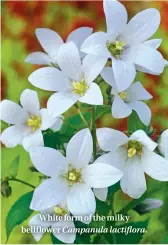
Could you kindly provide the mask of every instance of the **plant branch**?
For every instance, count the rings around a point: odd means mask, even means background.
[[[78,104],[77,103],[76,107],[79,114],[82,120],[85,125],[85,126],[89,128],[89,125],[83,115],[80,109]]]
[[[24,181],[16,178],[8,178],[8,181],[14,181],[19,182],[30,187],[34,189],[37,188],[35,186]]]
[[[96,108],[94,105],[92,109],[92,114],[91,127],[91,131],[93,139],[93,161],[97,160],[96,159],[96,127],[95,116],[95,112]]]

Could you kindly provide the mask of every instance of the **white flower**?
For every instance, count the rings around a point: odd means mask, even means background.
[[[151,117],[151,111],[149,107],[143,102],[140,100],[147,100],[152,98],[152,97],[145,89],[141,84],[140,82],[136,82],[131,85],[128,89],[121,92],[118,92],[113,72],[111,68],[105,68],[101,74],[103,78],[109,85],[113,87],[110,94],[114,95],[114,99],[112,105],[112,116],[115,118],[124,118],[129,116],[132,112],[132,109],[136,111],[140,119],[145,125],[149,125]]]
[[[149,138],[143,130],[138,130],[132,134],[129,138],[123,133],[119,131],[108,128],[101,128],[97,130],[97,137],[99,145],[104,151],[109,152],[99,158],[99,160],[120,169],[124,174],[120,183],[122,191],[131,197],[137,199],[142,196],[146,189],[146,184],[145,173],[153,178],[157,180],[164,181],[168,181],[168,161],[159,155],[154,152],[155,147],[156,149],[157,144]]]
[[[21,106],[9,100],[3,100],[0,104],[1,120],[11,125],[12,125],[3,131],[0,139],[5,146],[9,148],[14,147],[19,144],[23,144],[25,150],[29,151],[31,147],[40,146],[44,146],[43,138],[41,130],[45,130],[55,125],[61,119],[57,118],[51,118],[48,113],[47,109],[44,108],[40,110],[40,105],[38,97],[37,92],[27,89],[22,92],[20,99]]]
[[[166,129],[166,131],[165,129],[159,138],[158,142],[158,146],[159,150],[164,157],[168,160],[168,129]]]
[[[28,78],[31,84],[39,88],[50,91],[59,91],[53,94],[49,99],[47,105],[50,114],[55,117],[63,113],[79,100],[81,102],[93,105],[103,105],[103,99],[101,91],[98,85],[92,81],[101,73],[102,68],[97,61],[97,57],[88,55],[83,60],[82,65],[79,52],[76,46],[72,41],[68,43],[63,45],[59,48],[57,56],[58,64],[62,71],[56,68],[52,67],[41,68],[32,73]]]
[[[155,8],[147,9],[139,13],[129,21],[127,25],[127,12],[124,6],[119,2],[114,0],[112,1],[104,0],[103,3],[106,20],[107,28],[107,33],[101,32],[94,33],[85,40],[80,50],[86,53],[97,55],[98,59],[100,58],[101,63],[103,64],[103,58],[104,60],[104,66],[108,59],[112,59],[112,67],[119,92],[120,92],[126,89],[130,86],[134,79],[136,74],[136,70],[144,72],[151,74],[159,74],[163,72],[164,66],[165,61],[160,53],[155,49],[161,44],[161,39],[157,39],[146,41],[148,39],[155,33],[159,26],[160,22],[160,16],[159,12]]]
[[[64,42],[57,32],[54,31],[46,28],[37,28],[35,32],[38,39],[41,45],[46,53],[42,52],[36,52],[29,54],[25,60],[25,62],[27,62],[33,64],[49,65],[53,65],[53,66],[58,64],[57,59],[57,54],[59,49],[64,43]],[[80,50],[80,48],[84,40],[92,33],[93,29],[88,27],[81,27],[71,32],[66,41],[67,42],[73,41]],[[80,51],[80,57],[82,58],[84,57],[84,53]]]
[[[122,172],[119,170],[97,159],[95,164],[88,164],[91,158],[93,151],[93,142],[91,134],[88,129],[83,129],[73,136],[68,144],[65,158],[61,153],[54,149],[45,147],[38,147],[31,150],[30,155],[33,164],[34,164],[38,171],[50,177],[49,179],[43,181],[41,185],[35,189],[31,203],[30,208],[34,210],[44,210],[56,205],[66,199],[67,201],[68,210],[74,215],[81,215],[79,216],[91,215],[95,213],[96,205],[95,197],[91,188],[104,188],[114,184],[120,180],[122,176]]]
[[[67,217],[70,216],[70,215],[65,202],[62,203],[49,209],[42,211],[31,218],[29,222],[29,225],[32,230],[32,234],[36,241],[39,241],[44,233],[44,229],[42,233],[41,233],[37,231],[41,228],[37,228],[40,227],[46,229],[50,227],[54,230],[57,230],[57,232],[52,232],[55,237],[62,242],[67,243],[72,243],[74,242],[76,237],[76,233],[65,233],[64,231],[65,227],[67,229],[71,228],[74,229],[75,227],[74,222]],[[61,216],[61,220],[59,221],[58,215],[59,216]]]

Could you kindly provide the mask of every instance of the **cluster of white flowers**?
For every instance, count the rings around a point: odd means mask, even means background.
[[[95,79],[100,75],[112,88],[111,92],[113,96],[112,109],[112,116],[116,118],[126,118],[135,110],[143,124],[150,125],[151,113],[149,108],[143,101],[153,98],[139,82],[133,83],[137,71],[157,75],[161,74],[168,63],[157,50],[161,43],[160,39],[147,40],[158,30],[160,22],[160,13],[155,9],[148,9],[141,12],[134,17],[127,23],[127,12],[125,8],[120,2],[114,0],[104,1],[103,3],[107,27],[107,32],[97,32],[92,34],[92,29],[87,27],[80,28],[72,32],[64,43],[61,37],[54,31],[43,28],[36,30],[36,35],[45,52],[36,52],[31,54],[26,58],[26,62],[49,66],[38,69],[31,74],[28,79],[31,84],[41,89],[54,92],[47,102],[47,108],[40,109],[38,97],[36,92],[28,89],[24,90],[20,98],[20,105],[8,100],[3,100],[0,105],[1,119],[11,126],[2,132],[1,141],[8,147],[13,147],[20,144],[29,152],[31,160],[38,171],[48,177],[35,189],[31,203],[30,208],[39,212],[62,216],[71,214],[80,216],[93,215],[96,210],[96,203],[95,196],[102,201],[105,201],[108,193],[108,187],[120,181],[122,191],[133,198],[140,198],[147,189],[146,184],[145,173],[155,179],[162,181],[168,181],[168,130],[164,131],[157,144],[142,130],[135,131],[129,138],[122,132],[108,128],[97,129],[96,133],[99,146],[105,153],[91,163],[93,152],[93,140],[90,130],[87,128],[80,131],[73,136],[66,147],[66,158],[57,150],[44,146],[42,131],[50,128],[56,131],[60,129],[63,122],[62,114],[78,101],[84,103],[92,105],[103,105],[103,98],[101,90]],[[38,213],[30,221],[29,225],[40,225],[44,227],[74,227],[74,222],[42,222]],[[77,235],[73,234],[53,233],[60,241],[67,243],[73,243]],[[34,239],[39,240],[43,234],[33,233]],[[163,156],[154,152],[157,146]]]

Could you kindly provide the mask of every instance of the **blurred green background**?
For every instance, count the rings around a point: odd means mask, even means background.
[[[2,99],[6,98],[18,102],[21,92],[26,88],[37,90],[41,101],[41,106],[45,106],[50,93],[34,88],[28,81],[28,77],[38,66],[28,64],[23,61],[28,54],[34,51],[43,51],[35,36],[35,29],[42,27],[53,29],[57,32],[65,39],[70,32],[78,27],[87,26],[93,27],[94,31],[101,30],[105,30],[105,22],[102,1],[8,1],[2,1],[2,66],[1,95]],[[154,76],[145,74],[137,74],[136,80],[141,80],[148,91],[153,95],[154,99],[149,103],[152,111],[152,124],[158,131],[168,127],[168,67],[161,76]],[[165,201],[163,207],[148,214],[141,217],[132,211],[132,221],[137,220],[143,220],[150,217],[148,232],[140,243],[160,243],[168,231],[168,220],[167,216],[168,206],[168,192],[161,191],[155,195]],[[140,11],[150,7],[155,7],[161,12],[161,25],[154,37],[164,39],[159,50],[168,61],[168,1],[125,1],[122,3],[126,6],[130,18]],[[20,162],[18,178],[35,185],[39,184],[39,174],[28,170],[31,165],[29,155],[19,146],[12,149],[6,149],[2,144],[2,177],[8,176],[8,171],[10,163],[16,156],[20,155]],[[15,201],[23,194],[32,189],[16,182],[12,182],[12,195],[8,198],[2,197],[2,227],[2,243],[5,243],[6,236],[5,233],[5,219],[9,210]],[[13,244],[36,243],[30,234],[21,234],[20,229],[20,225],[13,230],[8,242]],[[126,120],[121,120],[112,119],[109,113],[101,119],[97,121],[97,126],[107,126],[122,130],[126,130]],[[127,198],[119,191],[116,196],[115,207],[117,211],[124,202],[128,202]],[[39,243],[50,243],[50,237],[46,234]],[[150,180],[149,186],[159,185],[162,189],[162,183]],[[72,113],[76,113],[75,108],[65,115],[68,116]],[[2,130],[6,127],[5,123],[2,123]],[[27,221],[22,225],[27,226]]]

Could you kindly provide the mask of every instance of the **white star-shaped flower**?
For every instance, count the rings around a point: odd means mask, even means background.
[[[30,208],[34,210],[44,210],[57,205],[64,200],[67,200],[68,210],[74,215],[87,216],[95,213],[96,205],[95,197],[92,188],[105,188],[114,184],[120,180],[122,176],[122,172],[116,168],[96,159],[96,163],[90,164],[89,163],[93,153],[93,141],[89,129],[83,129],[73,136],[67,146],[66,157],[64,157],[61,153],[54,149],[45,147],[38,147],[31,150],[30,155],[33,164],[34,164],[38,171],[50,177],[49,179],[43,181],[41,185],[35,189],[31,203]]]
[[[27,62],[32,64],[51,65],[58,65],[57,58],[57,54],[59,49],[64,43],[63,39],[60,37],[58,33],[52,30],[45,28],[37,28],[35,32],[38,39],[41,45],[46,53],[42,52],[36,52],[29,54],[25,60],[25,62]],[[82,44],[87,37],[92,33],[93,29],[88,27],[81,27],[71,32],[68,37],[66,41],[67,42],[73,41],[75,43],[79,50]],[[84,53],[80,51],[80,57],[82,58],[84,57]]]
[[[47,228],[51,227],[51,229],[59,231],[57,232],[52,232],[55,237],[62,242],[67,243],[72,243],[74,242],[76,237],[76,233],[65,233],[63,229],[64,229],[66,226],[68,230],[70,228],[74,229],[75,227],[74,223],[71,218],[66,217],[71,215],[70,214],[68,210],[66,202],[63,202],[58,205],[49,209],[41,211],[41,212],[35,215],[31,218],[29,222],[29,226],[33,228],[33,227],[37,229],[38,227]],[[39,241],[44,233],[43,231],[42,233],[35,231],[37,232],[32,232],[32,234],[36,241]],[[57,219],[57,216],[61,216],[61,220]],[[50,218],[47,217],[50,216]]]
[[[161,154],[168,160],[168,129],[167,129],[165,130],[164,130],[162,134],[160,136],[158,142],[158,147]]]
[[[61,126],[62,122],[62,117],[52,118],[51,117],[48,112],[46,108],[40,109],[40,105],[38,97],[37,92],[27,89],[21,93],[20,100],[21,106],[12,101],[8,100],[4,100],[0,103],[0,107],[1,117],[0,119],[9,124],[12,125],[3,131],[0,139],[5,146],[9,148],[14,147],[19,144],[22,144],[25,150],[29,151],[31,147],[40,146],[44,145],[42,133],[41,131],[49,128],[53,128],[59,130]]]
[[[124,6],[120,2],[113,0],[114,1],[104,0],[103,3],[106,20],[107,29],[107,33],[103,32],[98,32],[93,34],[87,38],[84,42],[81,47],[81,51],[90,54],[97,55],[98,59],[100,59],[101,64],[103,65],[103,59],[104,61],[104,66],[109,58],[112,60],[112,67],[117,85],[118,91],[120,92],[126,89],[130,86],[134,79],[136,74],[136,70],[148,73],[157,75],[163,72],[164,66],[166,62],[162,56],[161,53],[156,50],[160,44],[162,40],[158,39],[148,40],[156,31],[158,29],[160,22],[160,15],[158,11],[153,8],[147,9],[139,13],[135,16],[127,23],[127,12]]]
[[[74,104],[78,101],[89,104],[94,105],[103,105],[103,97],[100,89],[98,85],[92,81],[99,75],[103,68],[97,62],[97,57],[88,55],[83,60],[82,65],[79,52],[76,46],[72,41],[68,43],[63,45],[59,48],[57,56],[58,64],[62,71],[58,69],[53,67],[49,67],[41,68],[32,73],[28,78],[31,84],[39,88],[50,91],[59,91],[53,94],[49,99],[47,105],[50,114],[54,117],[63,113],[67,110]]]
[[[150,122],[151,116],[151,111],[149,107],[143,102],[140,100],[147,100],[152,98],[151,94],[147,92],[147,90],[142,86],[140,82],[136,82],[131,85],[128,89],[121,92],[119,92],[117,88],[116,83],[113,72],[111,68],[105,68],[101,74],[104,80],[111,86],[112,86],[111,94],[115,96],[114,97],[112,104],[112,116],[115,118],[124,118],[129,116],[132,112],[132,109],[136,111],[140,119],[144,124],[148,126]]]
[[[105,163],[120,169],[123,173],[123,177],[121,179],[120,183],[122,191],[131,197],[136,199],[140,198],[147,189],[146,184],[145,173],[150,176],[154,179],[162,181],[168,181],[168,161],[159,155],[154,152],[157,144],[149,138],[143,130],[138,130],[132,134],[129,138],[123,133],[119,131],[108,128],[101,128],[97,130],[97,137],[100,148],[109,153],[104,155],[99,158],[99,161],[105,162]]]

